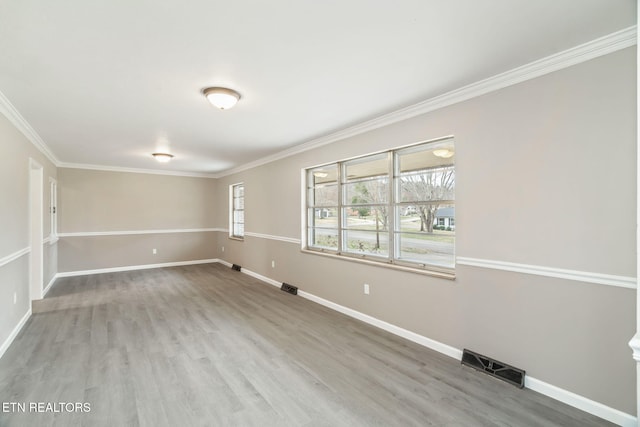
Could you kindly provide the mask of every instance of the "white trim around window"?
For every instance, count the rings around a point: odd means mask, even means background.
[[[245,220],[244,215],[245,211],[244,206],[244,192],[245,190],[244,183],[239,183],[229,185],[229,238],[234,239],[243,240],[245,234],[244,230]]]
[[[451,278],[455,277],[455,228],[453,221],[455,213],[455,149],[453,137],[447,136],[358,157],[303,169],[303,211],[302,250],[308,252]]]

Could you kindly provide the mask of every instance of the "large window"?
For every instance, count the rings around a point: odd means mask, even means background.
[[[455,265],[455,169],[454,164],[455,154],[453,138],[447,138],[312,168],[306,170],[306,249],[314,251],[425,270],[451,273]]]
[[[241,182],[239,184],[230,185],[230,218],[229,235],[233,238],[244,239],[244,186]]]

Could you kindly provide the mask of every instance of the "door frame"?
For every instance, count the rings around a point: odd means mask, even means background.
[[[43,180],[44,176],[43,166],[30,157],[29,162],[29,224],[30,236],[29,240],[30,248],[29,277],[29,293],[31,301],[42,299],[43,295],[43,266],[44,262],[43,239],[43,234],[44,184]]]

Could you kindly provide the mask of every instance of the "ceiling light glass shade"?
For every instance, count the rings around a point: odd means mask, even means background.
[[[153,153],[152,155],[158,162],[162,163],[166,163],[170,161],[174,156],[170,154],[166,153]]]
[[[313,173],[314,176],[320,178],[325,178],[329,175],[328,174],[327,172],[317,171]]]
[[[231,89],[219,87],[214,87],[210,88],[204,89],[203,93],[211,104],[220,109],[224,110],[232,108],[238,101],[241,97],[239,93]]]
[[[454,154],[454,152],[448,149],[437,149],[433,151],[433,154],[438,157],[445,158],[449,158],[453,156]]]

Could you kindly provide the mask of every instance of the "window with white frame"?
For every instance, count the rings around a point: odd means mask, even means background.
[[[306,224],[305,249],[314,251],[424,270],[451,273],[455,266],[455,152],[453,138],[449,137],[374,154],[306,169]]]
[[[230,185],[230,214],[229,235],[233,238],[244,239],[244,184],[241,183]]]

